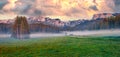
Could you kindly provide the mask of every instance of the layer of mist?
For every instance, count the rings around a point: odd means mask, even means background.
[[[113,29],[109,30],[101,30],[87,31],[88,30],[84,31],[66,31],[59,33],[38,33],[30,34],[30,38],[40,38],[51,37],[55,37],[68,36],[120,36],[120,30],[118,29],[115,30]],[[0,38],[10,38],[11,35],[9,34],[0,34]]]

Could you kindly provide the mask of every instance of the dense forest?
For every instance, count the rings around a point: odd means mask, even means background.
[[[4,34],[3,33],[5,34],[9,34],[12,30],[12,24],[10,24],[0,23],[0,34]]]
[[[65,27],[60,30],[65,31],[69,31],[82,30],[97,30],[110,29],[120,29],[120,15],[116,15],[118,16],[114,16],[106,18],[100,18],[93,20],[83,20],[85,21],[73,27],[67,26],[63,26]]]
[[[34,33],[37,32],[44,32],[51,33],[49,32],[53,33],[57,33],[60,32],[59,27],[47,25],[42,23],[33,23],[35,24],[30,24],[30,32]]]

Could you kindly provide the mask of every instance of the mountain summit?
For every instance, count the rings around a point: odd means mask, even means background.
[[[106,18],[114,16],[120,15],[120,13],[102,13],[100,14],[94,14],[92,19],[94,20],[97,19]]]

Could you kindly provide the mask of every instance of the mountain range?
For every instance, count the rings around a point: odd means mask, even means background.
[[[38,23],[43,23],[49,25],[58,26],[58,27],[66,25],[69,26],[74,26],[78,24],[80,24],[80,23],[85,21],[85,19],[80,20],[82,19],[70,21],[64,22],[66,21],[62,21],[59,19],[58,18],[54,19],[47,17],[39,16],[37,17],[28,17],[27,19],[29,24]],[[92,20],[101,19],[110,17],[120,15],[120,13],[103,13],[99,14],[94,14],[92,18]],[[0,20],[0,24],[1,23],[11,24],[15,22],[13,21],[16,19],[9,19],[5,20]]]
[[[120,15],[120,13],[103,13],[99,14],[94,14],[92,19],[98,19],[111,17],[115,16]]]
[[[116,18],[112,18],[112,17],[116,17],[116,16],[120,15],[120,13],[102,13],[100,14],[94,14],[92,19],[90,20],[83,19],[81,20],[65,21],[67,22],[63,21],[62,21],[58,18],[54,19],[47,17],[40,16],[36,17],[28,17],[27,20],[30,25],[31,31],[34,32],[53,32],[66,31],[71,30],[69,31],[78,30],[87,30],[85,29],[89,30],[94,29],[92,30],[96,29],[100,29],[101,27],[99,26],[105,26],[105,23],[106,25],[108,21],[108,23],[111,22],[109,19],[105,19],[109,17],[110,18],[111,16],[112,19],[110,20],[116,19],[114,21],[116,24],[117,20],[116,22],[117,19]],[[10,19],[6,20],[0,20],[0,33],[6,32],[4,33],[10,33],[12,30],[11,29],[13,22],[14,24],[15,19]],[[103,21],[108,20],[105,22]],[[105,27],[104,27],[104,28],[108,29]],[[118,24],[119,26],[119,21]],[[111,26],[113,25],[108,25]],[[101,25],[102,24],[104,25]]]

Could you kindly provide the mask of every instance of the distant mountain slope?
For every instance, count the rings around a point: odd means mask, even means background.
[[[113,16],[115,16],[120,15],[120,13],[102,13],[100,14],[94,14],[92,19],[93,19],[96,20],[94,19],[106,18]]]
[[[90,20],[83,20],[85,19],[81,20],[75,20],[66,22],[62,21],[59,19],[54,19],[47,17],[40,17],[42,16],[36,17],[31,17],[27,18],[27,20],[29,24],[31,33],[40,32],[50,32],[57,33],[61,31],[69,31],[84,30],[94,30],[109,29],[120,29],[120,13],[112,13],[114,14],[108,13],[103,13],[101,14],[96,14],[92,17],[94,18]],[[10,19],[8,20],[0,20],[0,33],[11,33],[12,24],[14,23],[14,19]]]

